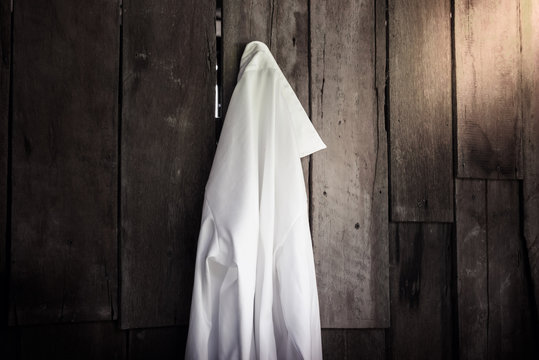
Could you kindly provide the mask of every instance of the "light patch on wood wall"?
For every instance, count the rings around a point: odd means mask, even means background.
[[[389,0],[389,96],[390,152],[390,167],[391,221],[453,222],[453,176],[451,86],[451,53],[450,0],[421,0],[405,1]]]
[[[457,119],[458,177],[465,178],[510,179],[521,179],[523,174],[522,167],[522,125],[521,102],[521,72],[519,14],[519,1],[515,0],[494,2],[490,1],[481,1],[455,0],[455,42]]]
[[[522,80],[523,100],[523,120],[525,128],[524,135],[524,177],[523,184],[524,218],[524,234],[527,246],[527,251],[534,292],[536,310],[539,314],[539,221],[539,165],[539,44],[539,2],[534,0],[521,0],[521,21],[523,68]]]

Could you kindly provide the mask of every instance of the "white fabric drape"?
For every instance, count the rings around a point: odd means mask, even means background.
[[[229,106],[206,187],[198,244],[186,355],[186,359],[322,359],[319,309],[313,253],[308,218],[308,206],[300,158],[326,147],[315,130],[300,102],[278,66],[268,47],[263,42],[253,41],[247,45],[242,56],[237,82]]]

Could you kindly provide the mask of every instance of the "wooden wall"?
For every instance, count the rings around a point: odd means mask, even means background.
[[[4,235],[0,252],[3,318],[1,358],[25,359],[44,358],[132,359],[145,358],[179,358],[183,356],[204,187],[215,151],[214,95],[216,71],[215,1],[101,0],[81,3],[57,0],[36,3],[26,0],[8,1],[1,0],[1,148],[0,152],[2,197],[0,227]]]
[[[222,83],[222,115],[233,91],[243,47],[252,39],[266,42],[328,148],[303,159],[318,282],[325,359],[531,359],[539,357],[539,0],[476,1],[454,0],[349,0],[198,1],[102,0],[91,2],[0,0],[0,232],[0,275],[2,319],[0,359],[64,358],[103,359],[182,358],[185,345],[202,196],[220,131],[214,117],[215,81]],[[222,38],[216,40],[215,7],[222,7]]]

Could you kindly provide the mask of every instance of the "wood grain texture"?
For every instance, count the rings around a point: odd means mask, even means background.
[[[521,76],[519,17],[519,1],[515,0],[498,2],[455,0],[455,39],[457,122],[458,178],[522,179],[522,137],[521,94],[520,86]]]
[[[391,311],[390,346],[392,359],[452,359],[453,350],[451,288],[451,249],[452,229],[451,224],[433,223],[390,223],[390,277]]]
[[[222,114],[226,114],[229,102],[236,84],[241,56],[247,43],[256,40],[264,42],[269,48],[282,71],[307,113],[309,114],[309,93],[308,8],[308,0],[267,1],[257,0],[253,1],[241,0],[230,2],[225,2],[223,6],[223,97]],[[309,167],[310,155],[302,158],[302,164],[307,194],[309,191]]]
[[[386,359],[385,329],[322,329],[322,336],[323,358],[326,360],[357,359],[381,360]]]
[[[489,310],[488,266],[487,247],[486,180],[456,179],[456,247],[458,299],[459,355],[461,359],[486,359],[488,343],[487,334]]]
[[[523,250],[524,242],[520,235],[519,222],[519,181],[497,181],[493,180],[487,182],[487,246],[488,268],[487,278],[488,284],[488,303],[487,340],[488,344],[487,359],[536,359],[538,354],[533,354],[535,341],[533,332],[532,321],[538,321],[531,318],[531,304],[525,274]]]
[[[161,359],[163,360],[172,359],[183,359],[185,354],[185,349],[187,338],[188,330],[187,326],[174,326],[172,327],[165,327],[141,329],[135,329],[129,330],[128,351],[129,356],[127,360]]]
[[[204,191],[215,149],[214,91],[215,85],[215,3],[209,0],[180,2],[171,0],[156,2],[145,0],[123,0],[123,88],[121,158],[121,328],[148,327],[188,323],[194,272],[194,266]]]
[[[114,321],[104,322],[44,325],[20,328],[20,354],[18,359],[22,360],[31,359],[65,359],[98,360],[106,359],[115,360],[124,360],[126,355],[126,334],[118,329]]]
[[[37,2],[23,0],[14,2],[14,39],[13,98],[13,188],[11,261],[10,324],[22,324],[99,320],[110,320],[117,317],[117,200],[117,142],[119,22],[118,3],[114,1],[74,2],[59,1]]]
[[[452,145],[450,0],[415,0],[411,1],[389,0],[389,95],[390,153],[391,221],[453,222],[453,180]]]
[[[539,223],[536,219],[539,219],[539,2],[532,0],[521,0],[521,27],[522,49],[522,91],[523,97],[522,108],[524,128],[524,173],[523,188],[524,232],[534,295],[536,310],[539,314]]]
[[[389,323],[387,228],[387,177],[386,134],[382,118],[377,117],[375,65],[375,26],[373,2],[356,0],[343,1],[336,4],[317,0],[311,2],[311,67],[312,121],[328,148],[312,154],[312,190],[311,197],[313,238],[322,327],[337,328],[387,327]]]

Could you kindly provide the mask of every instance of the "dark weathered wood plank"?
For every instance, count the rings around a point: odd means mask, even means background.
[[[459,356],[463,359],[534,358],[533,336],[533,319],[530,312],[532,306],[525,274],[525,262],[523,241],[519,235],[519,190],[517,181],[467,180],[456,181],[457,258],[458,288]]]
[[[8,327],[6,322],[3,324],[6,326],[3,326],[0,332],[1,339],[0,340],[0,358],[4,360],[19,360],[20,357],[18,355],[20,352],[20,344],[19,327]]]
[[[518,181],[494,181],[487,181],[487,229],[488,283],[488,305],[487,336],[488,347],[487,354],[487,359],[532,359],[534,340],[532,321],[538,321],[532,318],[530,313],[531,305],[524,269],[524,256],[523,258],[524,242],[520,237],[519,224],[519,186]]]
[[[489,288],[488,290],[487,227],[486,200],[486,182],[482,180],[464,180],[456,179],[456,246],[458,301],[459,347],[459,355],[461,359],[487,359],[487,339]]]
[[[215,150],[214,90],[215,86],[215,3],[209,0],[180,2],[171,0],[157,2],[146,0],[123,0],[123,85],[121,171],[121,328],[128,328],[184,324],[188,322],[197,242],[204,190]]]
[[[126,353],[126,333],[118,329],[113,321],[101,322],[66,324],[43,325],[20,328],[20,359],[59,359],[100,360],[104,359],[117,360],[124,360]]]
[[[171,327],[166,327],[142,329],[137,329],[129,330],[128,352],[129,356],[127,360],[160,359],[164,360],[169,359],[183,359],[185,354],[185,348],[187,337],[187,326],[175,326]]]
[[[522,84],[523,104],[524,142],[524,175],[523,186],[524,234],[526,241],[530,272],[533,284],[536,313],[539,313],[539,223],[536,219],[539,219],[539,2],[532,0],[521,0],[521,7],[522,57],[523,65]]]
[[[119,22],[117,1],[74,2],[55,0],[46,2],[14,1],[14,27],[13,110],[13,183],[10,324],[21,324],[114,319],[117,315],[116,295],[117,291],[117,142]]]
[[[325,360],[358,359],[381,360],[386,359],[385,329],[322,329],[323,357]]]
[[[451,107],[451,49],[450,26],[450,0],[415,0],[411,1],[389,0],[389,100],[390,147],[391,197],[391,221],[453,222],[453,210],[452,116]]]
[[[9,109],[11,69],[11,0],[0,0],[0,235],[0,309],[2,309],[2,314],[0,320],[5,325],[7,312],[5,311],[8,303],[8,267],[6,247],[8,222],[7,218],[8,208],[8,154],[9,132]],[[1,349],[6,338],[2,332],[3,328],[0,331],[0,357],[2,354]]]
[[[346,359],[361,359],[384,360],[386,359],[385,329],[346,329]]]
[[[256,1],[240,0],[223,3],[223,114],[226,114],[229,102],[236,84],[241,56],[247,43],[254,40],[262,41],[269,47],[280,68],[295,92],[307,113],[309,113],[309,98],[308,39],[308,0],[268,1]],[[310,156],[302,158],[302,163],[307,192],[308,192],[309,164]]]
[[[521,93],[520,89],[521,73],[519,21],[519,1],[503,1],[499,2],[455,0],[455,45],[457,114],[458,176],[465,178],[522,179],[522,142]]]
[[[390,270],[391,316],[390,341],[392,359],[452,359],[453,347],[451,297],[451,224],[431,223],[390,223]]]
[[[386,133],[381,118],[377,118],[374,33],[375,27],[373,2],[352,0],[335,3],[315,0],[311,2],[311,82],[312,120],[321,137],[327,145],[327,149],[313,154],[311,166],[312,176],[312,227],[322,327],[335,328],[385,327],[389,325],[387,229],[387,178]]]
[[[322,341],[323,359],[327,360],[340,359],[345,359],[345,341],[346,337],[345,335],[346,329],[322,329]]]

